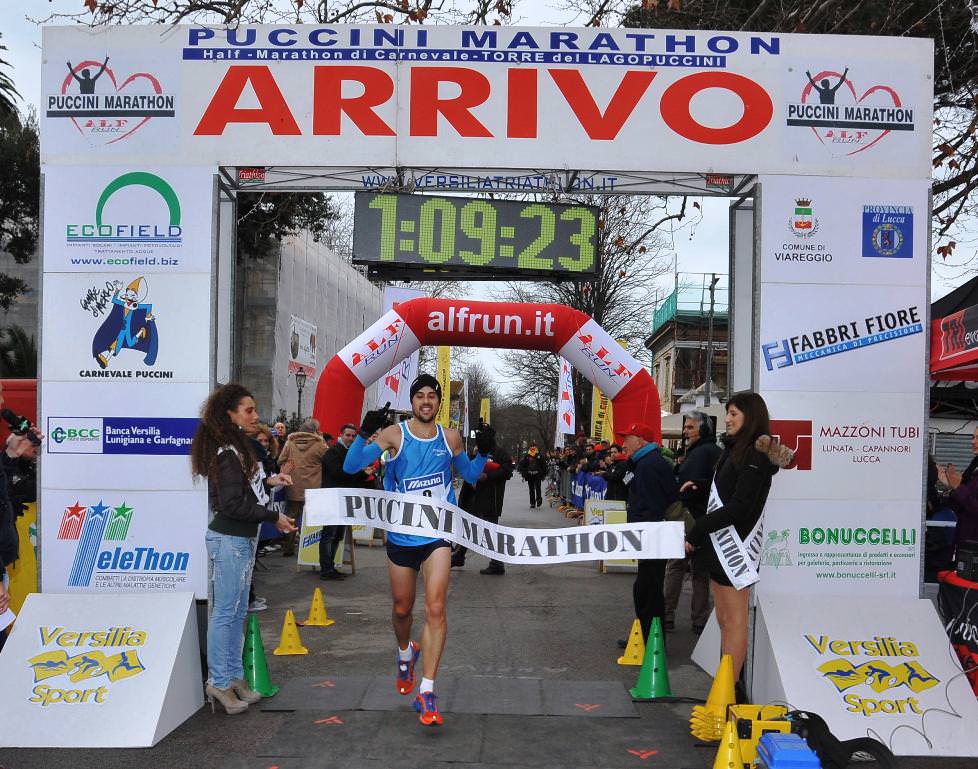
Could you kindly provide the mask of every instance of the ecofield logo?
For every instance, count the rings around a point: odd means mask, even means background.
[[[171,185],[163,178],[155,174],[143,171],[133,171],[121,175],[114,179],[102,190],[95,207],[93,220],[67,224],[65,230],[66,245],[70,247],[85,245],[151,245],[155,247],[172,247],[182,245],[181,206],[179,197]],[[137,204],[129,200],[138,189],[149,190],[157,194],[162,205],[158,207],[159,217],[151,219],[146,210],[141,196]],[[107,204],[118,194],[125,199],[120,207],[127,211],[139,210],[139,218],[129,217],[124,221],[110,221],[106,214]]]
[[[762,343],[762,353],[767,371],[772,371],[894,340],[924,332],[919,309],[915,304],[906,308],[902,308],[821,328],[808,330],[784,339]]]
[[[77,546],[67,582],[68,587],[90,587],[96,575],[166,574],[185,573],[189,565],[189,553],[158,550],[150,546],[128,547],[124,545],[133,518],[134,508],[128,507],[124,501],[118,507],[111,507],[100,502],[86,507],[78,501],[65,509],[57,537],[60,541],[77,541]]]

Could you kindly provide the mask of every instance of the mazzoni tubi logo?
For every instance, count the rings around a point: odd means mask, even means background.
[[[27,663],[32,670],[35,684],[29,701],[44,707],[56,704],[101,704],[106,702],[112,684],[137,676],[146,669],[139,657],[137,648],[124,649],[110,654],[103,650],[143,646],[147,638],[147,632],[126,626],[115,626],[101,631],[73,630],[63,627],[40,626],[39,630],[41,647],[56,647],[28,658]],[[90,682],[93,686],[83,684],[83,688],[64,688],[43,683],[65,675],[71,683]],[[81,650],[69,655],[68,649]]]
[[[787,105],[786,125],[790,127],[808,127],[823,145],[841,145],[846,148],[852,147],[845,153],[850,156],[871,148],[892,131],[914,131],[914,110],[903,106],[899,94],[891,87],[880,84],[872,85],[860,94],[848,76],[848,66],[840,73],[829,68],[814,73],[805,71],[806,79],[798,101]]]
[[[864,205],[862,217],[862,257],[867,258],[881,257],[886,258],[913,258],[913,209],[909,206],[877,205]]]
[[[186,552],[160,551],[150,546],[126,547],[125,543],[135,510],[124,502],[115,508],[100,502],[88,507],[77,502],[65,509],[57,537],[60,541],[74,541],[78,543],[67,583],[69,587],[93,587],[123,586],[129,582],[125,577],[138,574],[147,583],[152,575],[185,575],[189,566],[190,554]]]
[[[770,425],[771,433],[785,446],[794,452],[794,458],[786,469],[795,469],[809,472],[812,468],[813,426],[812,420],[783,419],[770,419]]]
[[[941,680],[931,674],[916,658],[920,656],[916,645],[909,641],[899,640],[892,636],[878,636],[865,640],[833,639],[829,636],[806,634],[804,638],[820,658],[832,653],[836,658],[825,661],[816,668],[843,698],[849,712],[858,713],[865,717],[880,715],[923,714],[918,697],[911,696],[899,697],[900,694],[919,694],[939,684]],[[848,690],[867,685],[874,695],[892,691],[895,697],[879,699],[874,696],[863,696]],[[866,662],[856,663],[846,657],[870,657]],[[899,658],[897,662],[886,662],[883,657]]]
[[[850,351],[920,333],[924,330],[918,308],[915,304],[907,308],[890,311],[820,329],[811,330],[777,341],[762,343],[762,352],[767,370],[772,371],[829,356]]]
[[[97,246],[107,248],[114,246],[129,246],[176,247],[182,244],[181,206],[178,194],[166,180],[155,174],[142,171],[133,171],[121,175],[111,181],[102,191],[96,204],[93,221],[67,224],[65,230],[65,242],[68,247],[87,246]],[[106,219],[105,210],[108,203],[117,193],[130,192],[140,188],[146,188],[158,194],[165,206],[165,221],[158,219],[152,222],[148,217],[142,221],[111,222]],[[175,267],[177,260],[164,259],[159,263]]]
[[[152,119],[175,118],[175,95],[166,93],[158,77],[146,71],[123,75],[109,66],[110,56],[105,56],[103,60],[85,59],[74,64],[66,61],[67,73],[60,86],[59,92],[45,96],[45,114],[48,119],[69,119],[82,136],[107,139],[106,144],[113,144],[127,138]]]

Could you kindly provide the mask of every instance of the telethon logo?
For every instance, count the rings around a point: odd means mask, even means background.
[[[138,246],[173,247],[182,245],[181,205],[178,195],[170,184],[158,175],[142,171],[124,173],[110,182],[102,191],[97,202],[94,214],[94,221],[67,224],[65,230],[66,245],[70,247],[81,246]],[[108,221],[105,212],[107,204],[118,193],[132,192],[134,188],[145,188],[157,193],[163,204],[165,216],[155,221]]]
[[[79,501],[65,509],[57,537],[60,541],[74,541],[78,542],[67,582],[68,587],[91,587],[93,581],[117,575],[185,574],[188,570],[190,554],[186,552],[160,551],[151,546],[129,547],[124,546],[135,510],[123,501],[118,507],[111,507],[100,502],[90,506],[81,505]]]

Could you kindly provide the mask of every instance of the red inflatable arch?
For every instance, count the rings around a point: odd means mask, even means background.
[[[314,416],[320,421],[323,430],[336,434],[343,423],[359,423],[366,388],[423,345],[438,345],[546,350],[562,356],[612,400],[616,431],[636,421],[651,425],[661,441],[661,416],[659,395],[649,372],[587,315],[564,305],[490,302],[444,299],[420,298],[398,304],[331,359],[319,379],[314,404]]]

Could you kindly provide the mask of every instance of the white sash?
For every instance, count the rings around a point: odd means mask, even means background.
[[[758,571],[762,547],[763,525],[763,512],[745,541],[741,540],[735,526],[731,525],[709,534],[721,566],[734,587],[739,590],[749,586],[760,580]],[[707,515],[724,506],[714,480],[712,485],[707,508]]]

